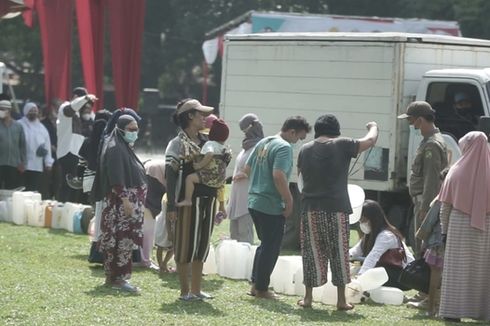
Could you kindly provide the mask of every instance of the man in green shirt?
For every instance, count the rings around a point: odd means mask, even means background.
[[[248,207],[254,223],[258,237],[262,242],[257,249],[254,259],[252,275],[252,287],[251,294],[257,297],[271,299],[275,296],[273,292],[268,291],[270,276],[273,270],[279,254],[285,223],[285,219],[291,215],[293,208],[293,199],[289,189],[289,178],[291,174],[293,165],[293,151],[291,145],[305,138],[311,127],[303,117],[295,116],[287,119],[284,123],[279,134],[262,139],[255,147],[247,162],[245,172],[249,177],[250,183],[249,190]]]

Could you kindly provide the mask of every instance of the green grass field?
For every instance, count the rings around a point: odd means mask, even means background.
[[[246,281],[234,281],[214,275],[205,277],[203,283],[204,290],[214,295],[215,299],[204,302],[181,302],[177,299],[179,292],[177,277],[173,274],[160,277],[153,271],[136,268],[131,281],[142,289],[141,295],[137,296],[121,293],[102,286],[104,279],[103,270],[100,265],[89,264],[86,259],[90,243],[86,235],[76,235],[62,231],[0,223],[0,325],[281,325],[322,325],[326,323],[372,325],[442,325],[443,321],[427,319],[422,312],[401,306],[385,306],[366,303],[357,305],[352,312],[337,312],[334,307],[315,303],[313,310],[304,310],[296,306],[297,296],[282,296],[278,302],[254,299],[246,294],[249,287]],[[214,241],[227,233],[228,224],[227,220],[215,230]]]

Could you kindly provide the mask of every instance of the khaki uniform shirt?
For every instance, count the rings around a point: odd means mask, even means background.
[[[439,192],[441,184],[440,174],[442,170],[448,166],[447,149],[443,138],[438,128],[436,128],[431,135],[424,137],[417,150],[415,158],[412,165],[409,183],[409,192],[412,197],[417,197],[417,201],[421,201],[420,208],[422,211],[427,212],[430,204]]]

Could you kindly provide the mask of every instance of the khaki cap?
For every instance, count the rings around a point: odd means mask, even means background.
[[[214,111],[214,108],[212,107],[202,105],[199,101],[195,99],[192,99],[187,101],[182,105],[178,108],[177,113],[180,114],[191,110],[194,109],[201,112],[209,114]]]
[[[434,116],[435,112],[430,105],[430,104],[424,101],[415,101],[411,103],[410,103],[407,108],[406,113],[402,114],[398,116],[398,119],[405,119],[409,117],[418,117],[431,115]]]

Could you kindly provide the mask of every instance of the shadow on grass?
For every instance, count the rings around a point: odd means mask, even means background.
[[[104,285],[99,285],[94,288],[90,290],[83,292],[86,294],[93,297],[109,297],[107,296],[116,297],[140,296],[139,295],[139,294],[132,293],[121,291],[122,290],[112,289],[111,287]]]
[[[174,315],[178,314],[189,315],[198,315],[218,317],[222,317],[226,315],[222,310],[216,309],[210,302],[213,300],[207,301],[195,301],[187,302],[177,299],[176,301],[168,303],[163,303],[160,309],[163,313],[166,313]]]
[[[178,290],[180,290],[180,285],[177,273],[168,273],[160,275],[160,279],[163,280],[161,284],[163,288]],[[225,282],[224,279],[219,279],[215,278],[211,279],[207,279],[206,277],[203,277],[202,282],[202,287],[203,291],[208,292],[212,292],[220,290]],[[228,282],[233,282],[233,280],[226,280]]]
[[[320,321],[337,322],[347,323],[354,322],[358,323],[364,319],[365,317],[359,314],[354,310],[346,312],[347,311],[337,311],[334,306],[323,305],[314,303],[313,308],[311,309],[305,309],[298,306],[292,305],[289,303],[281,300],[285,299],[272,300],[258,299],[250,297],[247,301],[256,306],[267,311],[272,311],[283,314],[295,314],[299,316],[302,321],[309,322],[316,322]]]

